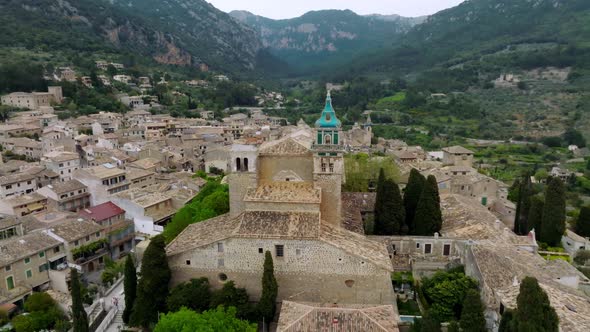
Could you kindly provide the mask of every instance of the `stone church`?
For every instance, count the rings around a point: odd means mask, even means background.
[[[252,299],[257,300],[261,294],[261,281],[265,252],[270,251],[273,257],[275,273],[279,286],[278,301],[312,302],[336,305],[365,304],[395,304],[391,279],[392,265],[385,245],[344,229],[341,225],[342,216],[341,186],[344,180],[343,138],[341,124],[337,117],[328,94],[325,106],[313,129],[305,129],[278,140],[262,144],[259,148],[248,146],[233,146],[232,151],[232,172],[228,177],[230,192],[230,213],[188,227],[166,248],[174,284],[205,276],[213,286],[218,288],[231,279],[237,286],[246,288]]]

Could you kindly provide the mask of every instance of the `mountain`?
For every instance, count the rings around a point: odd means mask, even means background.
[[[3,32],[0,37],[0,47],[23,47],[28,49],[82,52],[95,52],[99,51],[128,53],[142,57],[148,57],[160,63],[187,66],[197,65],[203,62],[218,70],[228,72],[246,72],[260,69],[261,59],[272,63],[255,31],[215,8],[203,0],[55,0],[0,0],[0,23],[3,27]]]
[[[566,48],[585,51],[590,46],[587,42],[590,38],[590,1],[584,0],[468,0],[457,6],[437,13],[429,17],[421,24],[416,26],[401,38],[396,46],[356,58],[350,63],[352,72],[406,73],[438,66],[449,68],[455,66],[461,66],[471,61],[502,59],[520,65],[537,60],[548,65],[568,65],[564,62]],[[565,60],[570,63],[582,59],[581,54]]]
[[[309,12],[297,18],[281,20],[275,20],[255,15],[246,11],[231,11],[230,15],[254,29],[262,41],[264,47],[269,48],[272,53],[294,67],[310,71],[328,64],[332,65],[345,62],[354,56],[368,50],[373,50],[386,46],[390,46],[402,35],[425,18],[406,18],[398,16],[382,16],[378,15],[362,16],[348,10],[323,10]]]

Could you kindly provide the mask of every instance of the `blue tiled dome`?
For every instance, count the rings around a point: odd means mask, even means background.
[[[315,126],[321,128],[341,128],[341,121],[337,119],[335,112],[332,106],[330,93],[329,91],[326,98],[326,102],[324,110],[323,110],[320,118],[315,122]]]

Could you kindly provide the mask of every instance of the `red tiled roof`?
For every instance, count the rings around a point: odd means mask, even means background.
[[[105,203],[92,207],[85,209],[79,211],[79,215],[96,221],[100,221],[125,213],[125,211],[115,204],[110,201]]]

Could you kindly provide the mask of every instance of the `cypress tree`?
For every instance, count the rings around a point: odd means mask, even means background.
[[[408,183],[405,189],[404,197],[404,201],[405,215],[406,224],[409,230],[409,234],[414,234],[415,230],[414,223],[414,219],[416,210],[420,196],[423,190],[424,184],[426,180],[424,176],[417,170],[413,168],[412,169],[409,176]]]
[[[512,310],[506,310],[502,315],[500,324],[498,332],[512,332],[513,330],[513,324],[514,314]]]
[[[554,177],[549,180],[545,193],[545,202],[543,212],[540,237],[541,241],[546,243],[551,246],[555,246],[559,244],[565,231],[566,208],[565,193],[565,189],[563,183],[559,178]]]
[[[514,232],[519,235],[524,235],[528,234],[529,230],[528,225],[528,217],[531,203],[530,199],[532,192],[532,185],[530,179],[530,175],[526,173],[520,183],[519,191],[514,224]]]
[[[398,185],[392,179],[385,179],[383,183],[381,193],[384,198],[381,203],[381,213],[379,218],[375,223],[375,234],[382,235],[396,235],[401,233],[402,229],[405,229],[405,212],[401,195]]]
[[[535,278],[529,277],[525,277],[520,286],[520,292],[517,298],[517,307],[513,321],[513,331],[533,331],[556,332],[559,330],[559,319],[555,311],[551,306],[548,296],[540,286]]]
[[[581,208],[580,213],[577,219],[576,223],[575,232],[579,235],[585,237],[590,237],[590,207],[586,206],[585,206]]]
[[[266,322],[272,321],[274,317],[276,308],[276,299],[278,292],[278,285],[276,279],[274,275],[274,269],[272,256],[270,251],[266,251],[265,255],[264,268],[262,279],[262,292],[260,300],[258,304],[258,311],[262,318],[264,318]]]
[[[385,176],[383,168],[381,168],[379,174],[377,182],[376,194],[375,209],[374,221],[373,230],[373,234],[381,234],[383,227],[384,221],[388,212],[385,207],[386,197]]]
[[[471,289],[467,291],[465,298],[463,302],[461,315],[460,320],[460,326],[463,332],[487,332],[486,326],[486,322],[484,314],[484,307],[479,294],[477,290]]]
[[[528,221],[529,225],[529,229],[534,229],[537,236],[540,234],[542,226],[542,219],[544,206],[544,202],[542,197],[536,196],[532,196],[531,199],[531,208],[530,206]]]
[[[146,250],[142,260],[141,273],[137,289],[137,297],[134,303],[132,313],[130,319],[132,325],[147,328],[156,323],[158,319],[158,314],[166,312],[166,299],[168,295],[171,272],[167,261],[165,249],[165,241],[163,235],[158,235],[152,239]]]
[[[125,263],[124,278],[124,289],[125,303],[125,307],[122,318],[127,325],[133,309],[134,302],[136,298],[137,286],[137,278],[136,269],[131,255],[128,255]]]
[[[422,192],[418,203],[414,220],[415,230],[415,235],[432,236],[435,232],[439,232],[442,226],[442,216],[440,208],[440,200],[436,178],[431,174],[427,179]]]
[[[71,288],[72,306],[73,330],[75,332],[89,332],[89,327],[88,318],[83,305],[81,290],[81,286],[77,269],[71,269],[71,283],[70,281]]]

